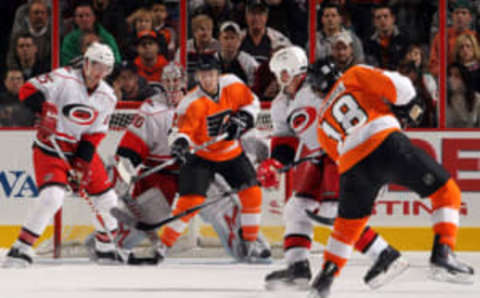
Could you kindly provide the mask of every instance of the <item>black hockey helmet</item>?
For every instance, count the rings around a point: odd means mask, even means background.
[[[197,65],[196,69],[199,70],[211,70],[216,69],[220,71],[221,70],[221,66],[219,60],[212,54],[202,54],[198,56]]]
[[[313,64],[308,68],[307,76],[307,80],[312,86],[312,88],[318,90],[323,93],[328,93],[329,91],[342,74],[331,60],[327,59],[319,59]]]

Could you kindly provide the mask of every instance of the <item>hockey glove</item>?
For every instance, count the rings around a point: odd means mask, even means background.
[[[188,142],[186,138],[181,137],[174,141],[174,142],[171,147],[171,155],[176,158],[178,162],[182,165],[186,164],[187,161],[191,155]]]
[[[279,178],[279,174],[277,170],[283,167],[282,163],[273,158],[269,158],[261,163],[257,169],[257,179],[262,186],[266,188],[274,187],[278,189],[280,183]]]
[[[35,127],[37,130],[37,135],[38,139],[42,142],[47,142],[50,136],[55,133],[57,124],[57,118],[58,114],[57,107],[53,104],[46,101],[42,105],[42,112],[38,117],[35,122]]]
[[[396,105],[390,104],[390,108],[400,122],[403,128],[410,127],[415,127],[420,124],[423,118],[424,113],[425,109],[425,104],[422,99],[418,95],[407,104],[405,105]]]
[[[73,192],[80,192],[84,190],[90,182],[92,173],[90,167],[90,163],[78,157],[74,157],[72,164],[72,170],[69,177],[69,183],[72,188]]]
[[[239,139],[243,133],[252,128],[254,124],[254,120],[252,116],[247,112],[243,111],[239,111],[232,115],[228,121],[225,126],[224,131],[228,133],[226,140],[230,140]]]

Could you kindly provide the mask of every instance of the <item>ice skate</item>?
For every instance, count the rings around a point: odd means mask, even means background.
[[[27,245],[23,245],[26,247],[18,246],[13,246],[8,253],[4,262],[2,265],[3,268],[25,268],[31,266],[33,263],[33,249]]]
[[[233,249],[239,249],[237,254],[243,262],[250,263],[272,263],[271,256],[271,252],[269,248],[262,243],[258,241],[248,241],[244,240],[242,234],[241,228],[238,233],[240,241],[239,246]]]
[[[402,257],[399,251],[390,246],[389,246],[383,250],[376,261],[368,271],[364,278],[364,282],[372,289],[376,289],[386,284],[398,276],[402,273],[408,268],[408,264],[406,260]]]
[[[312,284],[312,288],[309,293],[308,298],[325,298],[329,297],[330,293],[330,289],[335,277],[335,273],[339,270],[338,269],[337,265],[329,261],[325,263],[325,264],[322,270],[316,277]]]
[[[265,277],[265,285],[266,289],[271,290],[280,290],[284,289],[299,290],[307,290],[309,287],[309,282],[311,278],[311,272],[308,259],[291,264],[285,269],[274,271],[269,274]]]
[[[434,280],[447,282],[467,284],[472,284],[474,281],[474,269],[470,266],[458,260],[448,245],[439,243],[439,236],[436,234],[430,260],[430,267],[431,271],[429,277]]]

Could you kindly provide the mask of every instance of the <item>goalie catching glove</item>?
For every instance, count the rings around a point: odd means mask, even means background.
[[[50,136],[55,134],[57,123],[58,114],[57,107],[53,104],[49,102],[45,101],[42,105],[42,109],[41,114],[37,114],[38,116],[35,122],[35,127],[38,133],[37,135],[39,140],[43,142],[47,142]]]
[[[415,96],[408,104],[404,105],[395,105],[389,104],[391,110],[395,115],[400,122],[403,128],[408,127],[416,127],[421,123],[425,109],[425,104],[419,96]]]
[[[244,133],[248,130],[254,126],[254,120],[252,116],[247,112],[240,110],[231,116],[226,124],[225,123],[224,132],[228,133],[226,140],[230,140],[239,139],[242,135]]]
[[[265,160],[261,163],[257,169],[257,179],[262,186],[266,188],[274,187],[278,189],[280,181],[279,178],[279,174],[277,170],[283,167],[283,164],[275,159],[271,158]]]

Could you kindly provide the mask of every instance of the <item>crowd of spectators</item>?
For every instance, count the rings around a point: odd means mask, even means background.
[[[438,86],[440,39],[437,1],[405,0],[317,0],[317,27],[315,49],[315,58],[329,58],[343,71],[358,63],[368,64],[380,68],[399,71],[411,78],[427,110],[419,127],[438,127]],[[109,79],[119,100],[141,101],[150,96],[154,90],[151,85],[159,81],[164,66],[173,60],[180,61],[179,38],[179,3],[173,0],[61,0],[61,38],[60,65],[78,65],[88,45],[95,41],[107,44],[114,52],[116,65],[115,70]],[[309,0],[187,0],[189,15],[188,39],[186,43],[188,88],[196,86],[194,75],[199,54],[212,54],[219,60],[223,73],[234,73],[251,87],[261,100],[271,101],[280,90],[268,66],[269,59],[275,51],[289,45],[299,45],[309,52],[308,31]],[[18,1],[5,50],[0,54],[4,86],[0,90],[0,126],[32,125],[33,117],[23,110],[16,99],[19,86],[31,77],[51,70],[51,0]],[[447,127],[480,127],[480,83],[480,50],[478,30],[480,26],[480,0],[448,0],[447,15],[448,94],[446,105]]]

